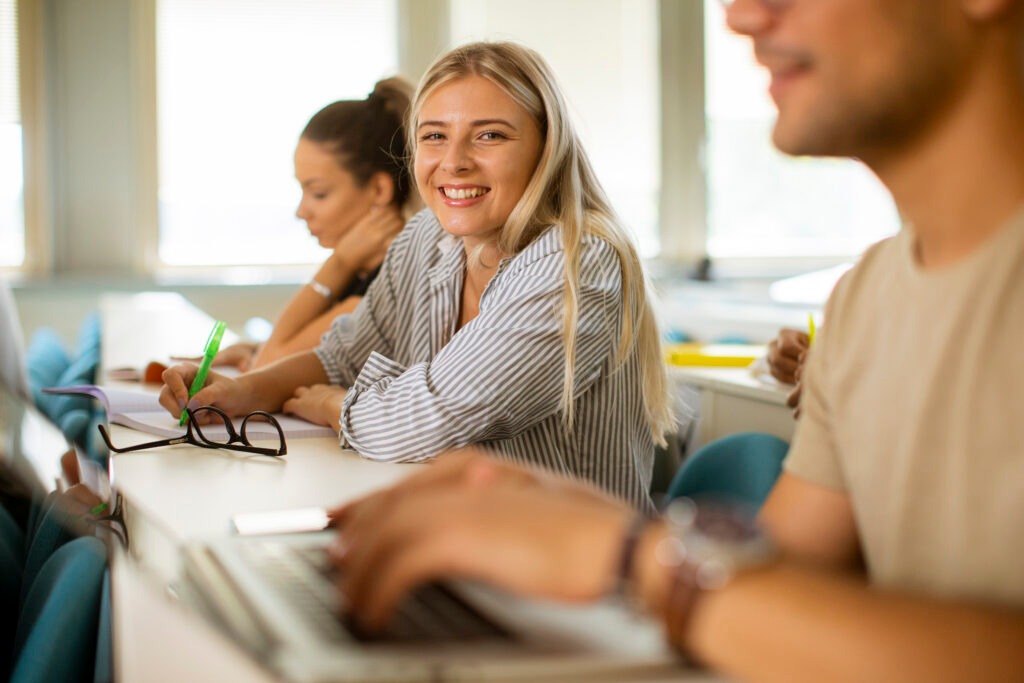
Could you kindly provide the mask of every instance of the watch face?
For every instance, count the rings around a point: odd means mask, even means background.
[[[684,498],[673,501],[666,510],[666,517],[676,539],[674,546],[678,563],[686,563],[693,568],[695,579],[701,588],[715,588],[725,584],[737,570],[763,563],[773,555],[771,544],[757,525],[755,511],[748,506],[711,502],[698,502]]]
[[[761,535],[756,519],[756,511],[749,506],[711,501],[697,501],[687,498],[673,500],[665,511],[671,525],[678,529],[687,530],[725,542],[741,542]]]

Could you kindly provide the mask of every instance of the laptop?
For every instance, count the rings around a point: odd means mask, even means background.
[[[332,531],[264,536],[234,536],[185,547],[185,596],[220,624],[264,665],[287,680],[305,683],[440,681],[610,681],[679,678],[687,669],[665,643],[661,626],[654,621],[634,614],[615,601],[586,606],[572,606],[517,598],[480,584],[461,582],[428,585],[405,600],[386,634],[367,636],[345,615],[325,549],[335,539]]]
[[[66,483],[61,464],[64,454],[73,451],[77,457],[81,482],[103,498],[110,495],[108,474],[102,466],[77,452],[58,427],[37,409],[31,401],[0,377],[0,498],[7,500],[40,500],[52,493],[63,490]]]
[[[0,483],[0,489],[7,495],[24,499],[41,498],[58,489],[62,476],[60,461],[63,454],[72,448],[62,432],[27,399],[21,393],[11,389],[5,381],[0,378]]]

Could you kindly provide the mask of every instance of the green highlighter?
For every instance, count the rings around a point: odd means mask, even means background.
[[[203,357],[189,391],[189,398],[195,395],[204,385],[214,358],[218,352],[221,341],[226,328],[226,321],[216,321],[205,345]],[[187,408],[182,411],[179,425],[183,427],[188,419]]]

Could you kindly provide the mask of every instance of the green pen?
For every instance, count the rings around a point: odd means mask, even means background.
[[[189,390],[189,399],[193,396],[203,387],[211,367],[214,358],[218,352],[222,337],[226,328],[226,321],[216,321],[207,340],[204,350],[204,354],[196,375]],[[179,423],[182,427],[188,419],[188,413],[187,408],[183,408]]]

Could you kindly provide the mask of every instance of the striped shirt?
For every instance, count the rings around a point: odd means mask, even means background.
[[[543,466],[552,471],[591,482],[643,509],[653,509],[648,492],[655,450],[644,408],[640,367],[635,352],[618,368],[614,359],[623,313],[620,268],[615,250],[604,241],[588,235],[581,250],[573,428],[566,431],[560,406],[563,384],[562,314],[564,283],[562,247],[559,232],[551,227],[515,256],[504,260],[482,294],[478,315],[456,333],[466,258],[461,240],[445,233],[431,212],[424,210],[415,216],[391,246],[381,270],[354,314],[337,317],[316,351],[332,383],[350,387],[343,405],[340,427],[341,444],[378,461],[421,461],[451,448],[478,443],[513,461]]]

